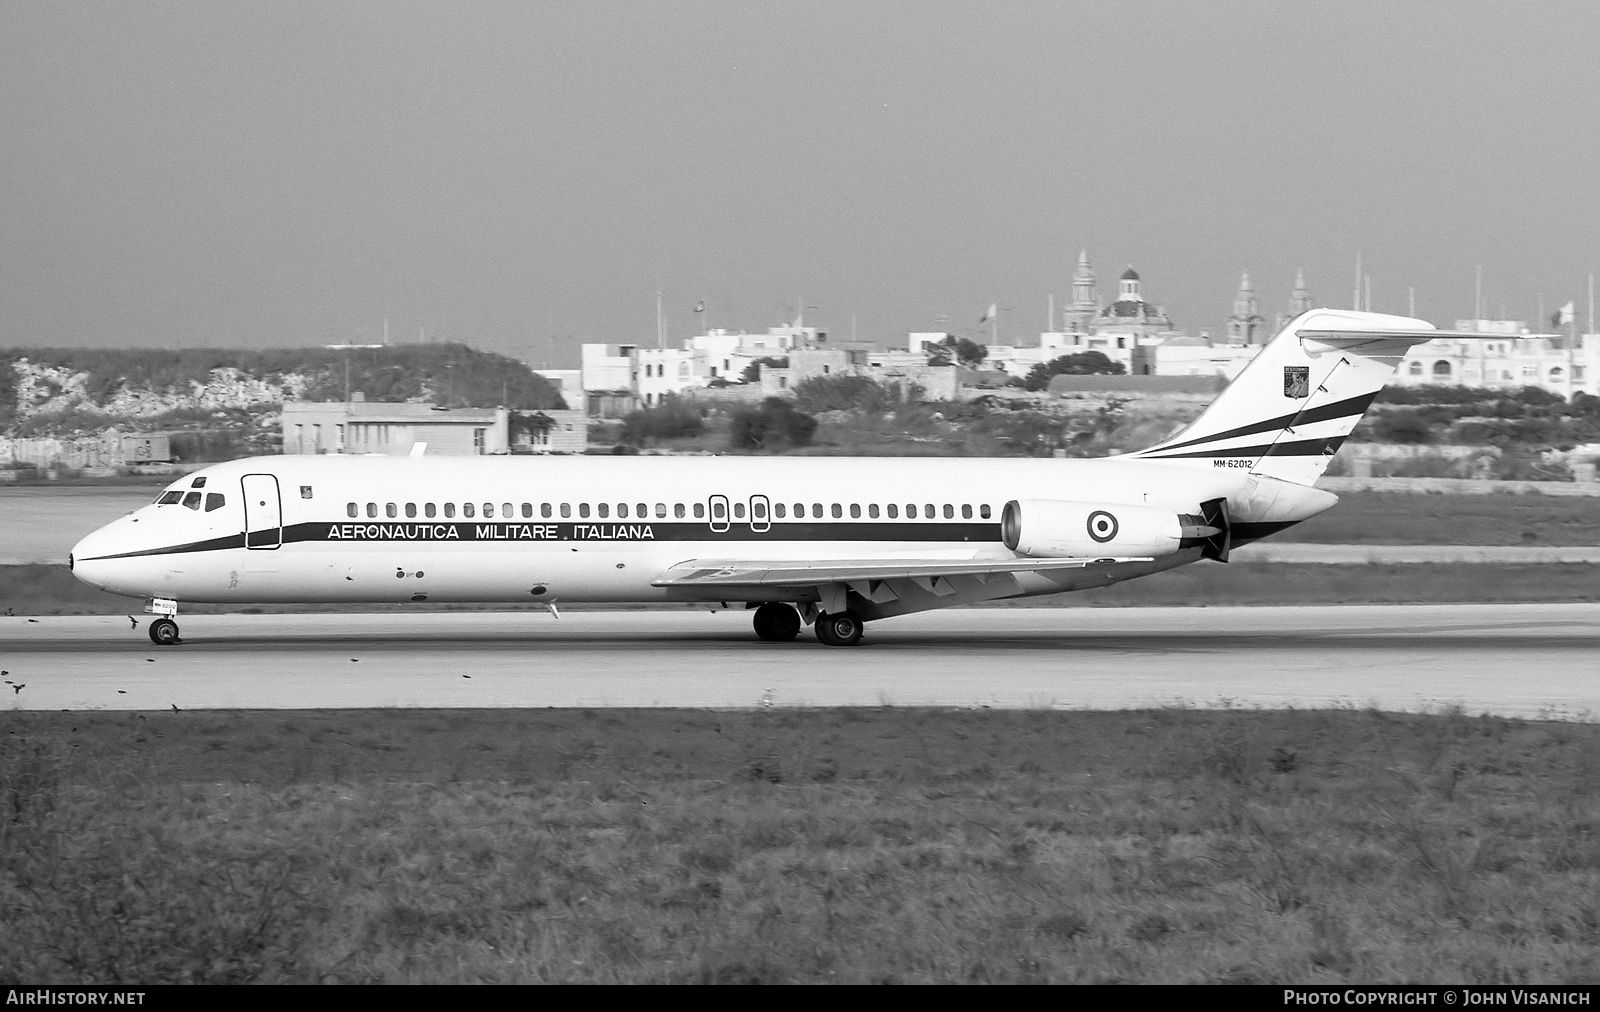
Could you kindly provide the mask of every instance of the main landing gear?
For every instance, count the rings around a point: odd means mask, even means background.
[[[175,645],[181,642],[178,625],[175,620],[177,613],[177,601],[173,599],[153,598],[146,603],[145,612],[159,616],[149,624],[148,633],[152,642],[159,646]]]
[[[759,606],[754,613],[754,629],[760,639],[771,642],[788,642],[796,638],[802,626],[801,618],[797,611],[789,605],[776,603],[767,603]]]
[[[815,630],[817,638],[821,643],[831,646],[853,646],[860,642],[865,623],[853,612],[847,610],[842,612],[820,614],[815,621]]]

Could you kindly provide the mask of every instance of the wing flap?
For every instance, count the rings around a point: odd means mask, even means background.
[[[863,581],[903,580],[932,581],[940,577],[971,576],[982,577],[1005,574],[1084,568],[1088,566],[1153,561],[1149,558],[1106,557],[1102,558],[917,560],[903,559],[871,560],[820,560],[809,562],[790,560],[690,560],[674,566],[651,583],[656,587],[758,586],[771,587],[800,587]]]

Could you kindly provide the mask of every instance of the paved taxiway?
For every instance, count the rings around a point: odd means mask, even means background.
[[[184,616],[184,645],[157,649],[123,617],[0,618],[0,706],[33,709],[649,706],[714,707],[875,705],[1117,708],[1158,706],[1363,707],[1416,712],[1460,705],[1468,714],[1600,719],[1600,605],[1088,609],[980,609],[937,612],[874,623],[856,649],[825,648],[806,633],[794,644],[761,644],[743,612],[572,612],[557,620],[542,612],[223,616]]]

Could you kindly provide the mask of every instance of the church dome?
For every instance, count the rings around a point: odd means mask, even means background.
[[[1130,265],[1120,276],[1121,280],[1140,280],[1140,276]]]

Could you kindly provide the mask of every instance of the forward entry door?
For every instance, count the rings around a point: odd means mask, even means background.
[[[770,504],[768,498],[762,495],[755,495],[749,500],[750,514],[750,523],[752,531],[758,533],[763,533],[769,530],[771,521],[770,516]]]
[[[278,482],[275,476],[264,474],[253,474],[242,477],[242,487],[245,509],[246,546],[250,549],[271,550],[279,548],[282,542],[281,507]]]

